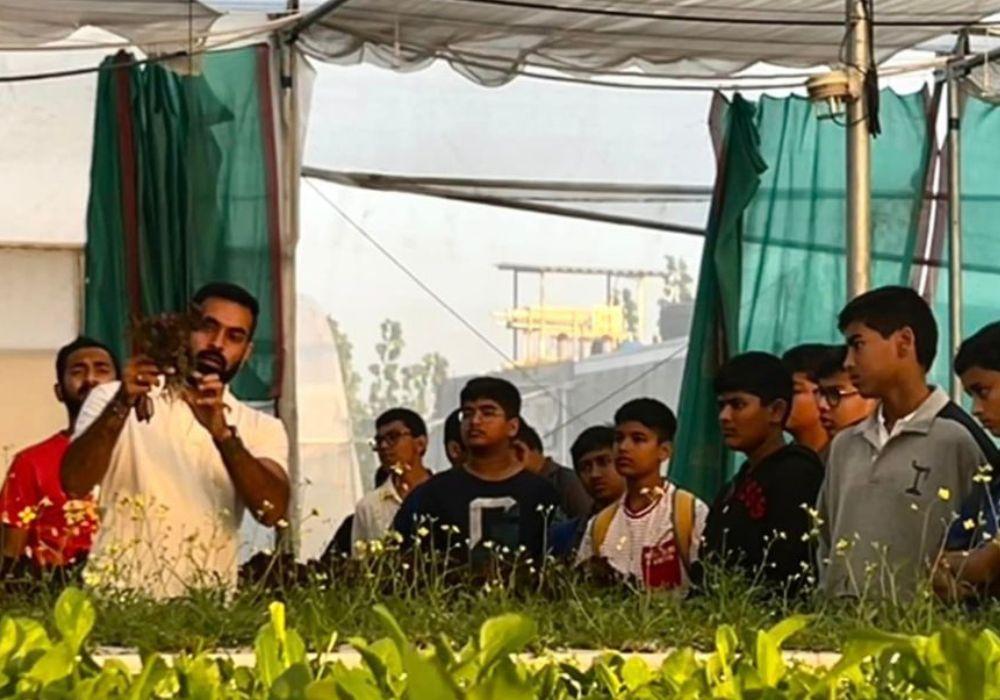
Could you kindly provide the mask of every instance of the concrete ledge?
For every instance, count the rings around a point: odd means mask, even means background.
[[[516,656],[517,660],[530,664],[540,664],[551,661],[558,663],[569,663],[582,669],[588,669],[599,656],[609,653],[619,654],[625,658],[638,657],[657,669],[672,652],[637,653],[621,652],[612,649],[598,650],[569,649],[569,650],[548,651],[542,654],[520,654]],[[840,654],[832,652],[791,651],[782,652],[786,662],[821,668],[828,668],[839,662]],[[112,660],[122,662],[132,673],[138,673],[142,667],[140,656],[133,650],[109,648],[100,648],[92,655],[96,662],[102,665]],[[340,662],[349,667],[362,666],[361,656],[354,650],[348,647],[341,647],[337,651],[320,655],[320,660],[324,663]],[[256,665],[253,652],[245,649],[219,650],[211,654],[212,658],[230,659],[236,666],[249,667]],[[172,664],[177,654],[160,654],[168,663]],[[696,654],[700,658],[706,658],[709,654],[703,652]]]

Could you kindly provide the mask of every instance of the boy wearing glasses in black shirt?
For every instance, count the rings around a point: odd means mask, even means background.
[[[512,443],[519,431],[521,399],[518,389],[510,382],[494,377],[479,377],[469,381],[461,392],[461,435],[467,456],[464,468],[454,468],[436,475],[414,494],[413,508],[398,514],[394,526],[408,544],[416,537],[421,543],[442,551],[452,547],[459,552],[468,552],[474,560],[489,557],[489,551],[539,561],[546,549],[546,527],[557,516],[559,496],[547,480],[524,469],[515,456]]]

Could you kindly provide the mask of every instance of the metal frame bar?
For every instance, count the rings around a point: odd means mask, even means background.
[[[848,300],[868,291],[871,285],[871,139],[869,132],[868,107],[865,99],[861,96],[848,102],[846,137],[847,188],[846,219]],[[846,6],[848,69],[852,79],[862,83],[866,74],[874,68],[870,65],[869,18],[865,0],[847,0]]]
[[[296,42],[301,33],[333,12],[350,0],[327,0],[307,13],[288,31],[287,43],[292,44]],[[299,5],[298,0],[289,0],[289,10],[297,11]],[[291,6],[294,2],[294,10]]]
[[[371,182],[366,184],[349,179],[343,178],[340,174],[313,167],[302,167],[302,176],[338,184],[382,191],[388,191],[436,197],[445,199],[562,216],[650,229],[687,235],[704,236],[705,232],[703,228],[679,224],[655,222],[645,219],[601,213],[567,207],[520,201],[497,196],[468,194],[407,183],[390,183],[373,178]]]
[[[956,357],[963,335],[963,279],[961,188],[961,129],[960,70],[963,76],[967,69],[950,68],[947,75],[948,109],[948,129],[947,134],[949,162],[948,174],[949,240],[949,319],[951,358]],[[953,401],[960,404],[962,399],[962,386],[953,372],[949,372],[950,382],[950,391]],[[967,40],[963,35],[959,40],[958,52],[962,52]]]

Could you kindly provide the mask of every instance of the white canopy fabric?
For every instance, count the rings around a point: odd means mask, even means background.
[[[33,47],[67,38],[78,29],[87,26],[98,27],[138,44],[156,43],[168,40],[182,43],[189,34],[197,36],[207,31],[219,14],[195,0],[4,0],[0,5],[0,44],[10,47]]]
[[[844,0],[689,0],[683,3],[672,0],[382,0],[347,0],[305,31],[301,38],[304,49],[317,58],[338,63],[367,62],[401,71],[420,68],[435,58],[446,59],[462,74],[481,84],[494,86],[506,83],[528,65],[582,74],[635,67],[658,74],[716,77],[731,76],[759,62],[795,67],[823,65],[839,62],[844,38]],[[877,60],[881,61],[902,50],[1000,11],[998,0],[880,0],[875,3]]]

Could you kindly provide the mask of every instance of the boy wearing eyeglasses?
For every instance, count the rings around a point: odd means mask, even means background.
[[[872,415],[877,407],[877,400],[864,397],[853,383],[844,365],[847,353],[847,346],[839,346],[818,366],[815,377],[818,388],[818,401],[821,421],[831,438],[846,429],[858,424]]]
[[[817,369],[830,356],[834,349],[832,346],[812,343],[797,346],[790,349],[782,356],[782,362],[792,377],[794,393],[785,430],[792,435],[796,443],[814,451],[823,461],[829,449],[831,437],[821,422],[821,416],[817,395],[818,386],[816,380]]]
[[[467,455],[464,467],[450,469],[434,476],[413,495],[412,509],[408,508],[398,514],[393,526],[409,544],[417,537],[422,545],[452,554],[468,554],[474,563],[487,560],[496,552],[510,560],[531,558],[537,563],[545,553],[547,524],[558,518],[559,497],[551,483],[523,468],[512,447],[520,425],[521,396],[517,388],[505,379],[479,376],[469,381],[461,392],[461,436]]]
[[[351,536],[352,552],[357,557],[368,542],[382,539],[388,531],[403,501],[411,491],[430,478],[431,472],[422,464],[428,442],[426,424],[418,414],[406,408],[393,408],[380,415],[375,421],[376,435],[372,441],[373,450],[378,454],[379,471],[386,476],[379,486],[360,500],[356,506]]]

